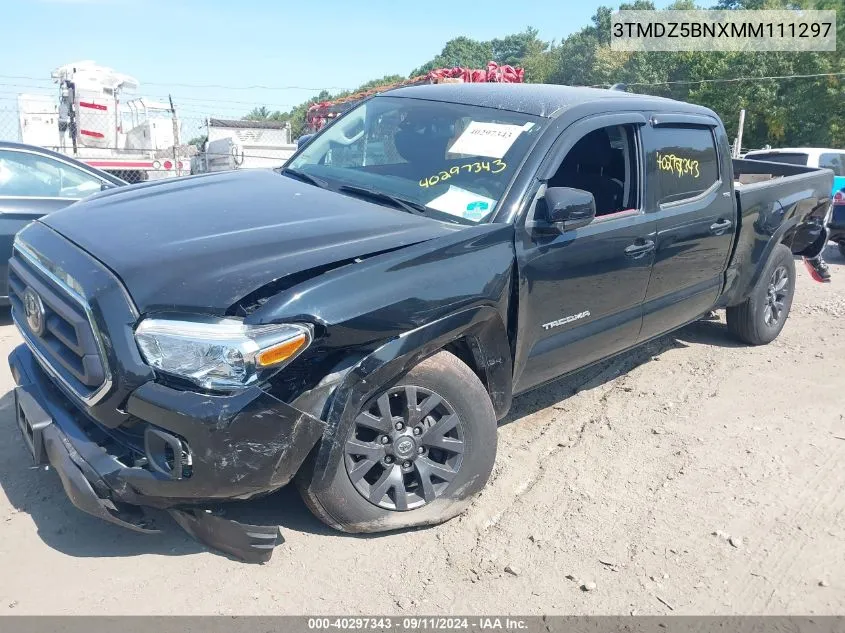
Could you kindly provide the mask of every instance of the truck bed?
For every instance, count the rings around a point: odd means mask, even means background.
[[[732,159],[734,183],[742,187],[752,184],[758,184],[762,181],[769,181],[774,179],[789,178],[810,174],[819,175],[826,171],[830,171],[825,169],[792,164],[746,159]],[[831,171],[831,182],[833,175]]]
[[[726,274],[726,285],[721,304],[734,305],[743,300],[754,283],[761,267],[773,247],[779,243],[787,244],[795,255],[806,254],[821,235],[830,206],[833,175],[831,170],[797,165],[740,159],[733,159],[733,174],[737,211],[738,231],[731,262]]]
[[[827,193],[832,186],[833,174],[832,170],[797,165],[740,159],[733,159],[733,175],[739,214],[741,218],[760,205],[778,204],[785,209],[800,201],[804,202],[794,210],[799,213],[806,210],[809,205],[815,206],[831,199]]]

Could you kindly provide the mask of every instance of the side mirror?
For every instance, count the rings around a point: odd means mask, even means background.
[[[106,191],[116,187],[117,186],[113,184],[108,182],[103,181],[105,182],[102,182],[100,187],[100,191]]]
[[[592,193],[582,190],[565,187],[552,187],[546,189],[544,198],[547,222],[556,226],[562,231],[569,231],[586,226],[592,222],[596,214],[596,209],[594,197]]]

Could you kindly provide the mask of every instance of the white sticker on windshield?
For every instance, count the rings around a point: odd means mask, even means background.
[[[446,192],[429,202],[425,206],[477,223],[492,211],[497,201],[492,199],[455,186],[450,186]]]
[[[448,150],[448,154],[459,154],[497,158],[502,158],[523,131],[531,128],[528,126],[472,121]]]

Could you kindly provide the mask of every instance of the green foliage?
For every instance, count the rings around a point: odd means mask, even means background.
[[[549,49],[549,43],[538,39],[538,29],[528,26],[521,32],[488,41],[480,41],[462,36],[448,41],[440,53],[431,60],[411,72],[409,76],[417,76],[439,68],[449,68],[459,66],[467,68],[485,68],[489,61],[494,61],[500,64],[520,65],[527,59],[541,55]]]
[[[387,75],[381,78],[369,81],[353,90],[332,94],[325,90],[303,103],[296,106],[289,111],[284,112],[280,111],[271,112],[264,106],[256,107],[242,118],[246,120],[269,120],[290,121],[291,125],[292,137],[296,138],[308,132],[305,119],[308,108],[315,103],[339,98],[380,86],[404,80],[402,75]]]
[[[545,80],[554,83],[607,86],[617,82],[628,83],[630,91],[663,96],[704,105],[716,111],[722,118],[732,139],[736,134],[740,109],[747,109],[743,145],[752,148],[770,144],[774,146],[845,146],[845,76],[809,78],[757,79],[762,77],[845,73],[845,59],[841,51],[820,53],[758,52],[697,52],[693,53],[619,52],[610,50],[609,39],[612,8],[600,6],[592,20],[592,24],[571,35],[546,53],[555,63],[545,65]],[[774,9],[791,8],[842,9],[842,0],[721,0],[715,9]],[[639,1],[620,5],[620,9],[654,10],[653,2]],[[676,0],[668,9],[697,9],[693,0]],[[839,17],[837,39],[843,42],[843,20]]]
[[[720,52],[670,53],[613,51],[610,47],[610,27],[613,8],[606,6],[599,7],[588,25],[557,43],[539,40],[537,28],[527,27],[522,31],[487,41],[481,41],[462,36],[448,41],[438,55],[410,73],[409,78],[437,68],[458,66],[482,68],[490,61],[524,67],[527,82],[607,86],[619,82],[628,83],[630,91],[663,96],[704,105],[716,111],[724,120],[731,139],[737,133],[739,109],[747,109],[743,145],[752,148],[770,144],[774,146],[820,146],[845,147],[845,75],[812,78],[756,79],[763,77],[834,73],[845,73],[843,0],[720,0],[715,7],[724,9],[797,8],[835,9],[840,10],[837,33],[840,51],[823,53],[749,52]],[[291,120],[294,137],[305,132],[305,111],[314,102],[340,97],[350,93],[330,95],[325,91],[288,112],[269,112],[264,106],[255,109],[245,117]],[[637,0],[619,5],[619,9],[654,10],[655,6],[651,0]],[[353,92],[401,80],[402,76],[394,75],[367,82]],[[697,9],[694,0],[675,0],[668,9]]]
[[[208,139],[208,134],[197,136],[190,139],[187,144],[196,146],[197,148],[201,148]]]
[[[493,58],[493,47],[491,42],[483,42],[462,36],[451,40],[446,43],[440,54],[425,64],[413,71],[410,76],[417,76],[438,68],[461,66],[473,68],[483,68]]]
[[[261,107],[256,107],[251,111],[243,118],[246,120],[266,120],[270,118],[271,114],[266,106],[259,106]]]
[[[505,64],[514,66],[521,65],[526,59],[543,54],[549,48],[549,43],[538,39],[538,29],[529,26],[521,32],[507,36],[501,39],[491,39],[492,56],[487,61],[493,60],[501,65]],[[484,67],[486,60],[480,67]]]

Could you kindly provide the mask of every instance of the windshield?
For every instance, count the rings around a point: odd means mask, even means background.
[[[383,96],[368,100],[346,114],[313,139],[302,152],[288,164],[286,168],[304,173],[343,193],[354,195],[356,189],[366,189],[426,208],[425,214],[437,219],[476,224],[490,219],[515,171],[543,127],[545,120],[539,117],[495,109],[440,102]]]

